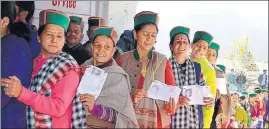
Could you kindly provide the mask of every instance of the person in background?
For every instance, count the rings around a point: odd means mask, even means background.
[[[248,98],[249,95],[247,91],[245,91],[241,93],[244,97],[245,95],[245,97],[248,102],[249,96]]]
[[[170,58],[169,59],[172,65],[173,72],[175,77],[176,84],[179,88],[183,88],[183,86],[194,85],[206,86],[205,81],[203,77],[203,73],[202,73],[200,64],[192,61],[188,55],[190,48],[189,32],[189,28],[187,28],[182,26],[178,26],[173,28],[170,32],[170,42],[169,46],[172,54]],[[178,107],[174,116],[172,116],[171,125],[172,128],[202,128],[203,126],[203,116],[202,105],[189,105],[189,99],[181,94],[180,95],[178,105],[180,107]],[[208,107],[213,106],[214,102],[214,99],[211,99],[211,101],[206,101],[211,98],[204,98],[204,102],[208,102],[204,105]]]
[[[264,101],[264,97],[261,89],[259,88],[261,87],[258,87],[254,89],[254,91],[257,95],[257,104],[259,105],[260,113],[259,111],[258,123],[257,128],[263,128],[263,117],[266,111],[266,107]]]
[[[19,18],[19,22],[21,22],[25,23],[30,31],[31,35],[30,47],[32,55],[32,59],[35,59],[40,53],[41,48],[40,44],[37,39],[37,33],[34,31],[33,30],[31,26],[32,25],[31,22],[32,19],[35,11],[35,2],[33,1],[16,1],[15,4],[18,20]]]
[[[120,38],[117,43],[116,46],[117,49],[113,57],[115,59],[116,59],[118,55],[128,51],[130,51],[136,48],[136,44],[134,40],[135,40],[133,35],[133,31],[131,30],[123,30],[125,31],[121,34]]]
[[[242,95],[239,97],[240,101],[239,102],[241,106],[246,110],[244,111],[248,111],[249,106],[248,103],[248,102],[245,95]]]
[[[208,50],[206,55],[207,59],[214,68],[216,72],[216,76],[217,80],[221,78],[225,78],[225,71],[221,70],[220,68],[216,66],[217,58],[219,54],[219,50],[220,48],[219,44],[215,43],[216,42],[211,42],[211,43]],[[214,110],[213,116],[212,117],[211,128],[216,128],[216,122],[214,121],[219,111],[220,103],[220,96],[221,95],[217,94],[216,99]],[[225,66],[220,66],[224,69],[225,69]],[[218,91],[217,93],[219,93]]]
[[[215,99],[217,90],[216,87],[216,73],[214,68],[209,62],[206,58],[206,54],[211,42],[213,38],[212,35],[204,31],[196,31],[194,37],[192,47],[191,57],[193,60],[201,65],[202,71],[205,78],[206,84],[210,89],[210,96],[208,97],[211,97]],[[212,121],[212,118],[214,110],[214,106],[210,107],[203,107],[204,119],[204,128],[210,128],[210,125]]]
[[[116,49],[115,46],[117,36],[114,28],[110,27],[99,27],[93,31],[93,41],[91,47],[93,54],[93,58],[85,62],[82,66],[84,67],[88,67],[92,65],[104,70],[108,74],[101,92],[99,96],[95,101],[94,95],[82,94],[80,96],[80,101],[86,104],[89,113],[91,113],[86,117],[88,118],[87,123],[88,127],[93,128],[138,128],[137,119],[136,121],[135,113],[130,95],[130,91],[131,87],[129,81],[129,77],[127,73],[120,67],[116,63],[112,58],[113,55]],[[98,56],[102,54],[103,56]]]
[[[29,90],[21,84],[21,80],[17,77],[13,75],[6,78],[1,78],[2,87],[5,87],[5,94],[27,105],[26,108],[27,128],[86,128],[86,113],[81,102],[79,102],[79,98],[77,90],[80,78],[79,74],[80,70],[79,66],[72,56],[66,53],[62,52],[62,47],[64,46],[65,36],[70,20],[68,16],[62,12],[55,10],[48,9],[46,10],[42,10],[39,15],[40,21],[40,26],[38,32],[39,39],[42,47],[40,55],[34,60],[33,71]]]
[[[249,104],[248,100],[247,100],[245,95],[241,95],[239,98],[240,100],[240,104],[244,109],[246,112],[248,120],[247,125],[247,127],[250,127],[251,123],[250,113],[248,112],[249,110]]]
[[[241,93],[242,92],[244,91],[246,82],[247,82],[246,76],[245,76],[243,71],[240,72],[240,73],[236,78],[237,92]]]
[[[249,96],[250,110],[249,108],[250,115],[252,122],[251,120],[251,124],[250,128],[256,128],[258,123],[258,118],[260,114],[260,108],[259,104],[257,100],[257,94],[253,92],[254,93],[250,93]]]
[[[14,23],[16,15],[15,4],[11,1],[1,1],[1,18],[0,22],[1,26],[1,78],[7,78],[10,76],[17,76],[21,81],[22,85],[26,88],[28,88],[30,84],[30,80],[32,71],[32,59],[31,52],[29,44],[30,40],[30,32],[26,25],[22,23]],[[1,86],[1,128],[26,128],[26,120],[25,105],[16,99],[11,96],[5,95],[6,88]]]
[[[156,42],[158,31],[158,25],[159,19],[158,14],[150,11],[143,11],[135,15],[134,20],[134,36],[137,42],[137,46],[134,50],[126,52],[117,57],[116,61],[118,65],[122,67],[128,74],[130,78],[131,87],[131,95],[133,102],[137,120],[138,122],[139,128],[170,128],[170,123],[171,117],[174,114],[177,101],[173,100],[175,99],[171,97],[169,103],[159,100],[152,99],[148,98],[147,92],[150,87],[152,82],[156,80],[169,85],[175,86],[175,81],[171,65],[169,61],[166,56],[156,51],[153,51],[152,48]]]
[[[69,53],[77,62],[80,65],[84,63],[84,62],[92,57],[92,54],[88,52],[88,51],[81,43],[82,40],[84,35],[83,36],[83,31],[84,25],[83,20],[81,17],[75,16],[70,16],[70,23],[67,32],[66,43],[63,48],[63,52]]]
[[[229,90],[234,92],[238,90],[233,90],[236,89],[237,89],[236,84],[235,86],[236,80],[236,76],[234,70],[235,69],[231,69],[231,72],[227,75],[227,79],[229,86]]]
[[[33,24],[34,22],[34,17],[32,17],[30,22],[32,31],[35,33],[39,32],[38,31],[37,27]]]
[[[89,48],[92,41],[92,34],[93,30],[100,26],[104,26],[105,24],[105,20],[103,18],[99,17],[89,17],[88,20],[88,26],[87,35],[89,39],[86,43],[83,44],[83,46],[89,50],[91,54],[91,49]]]
[[[239,93],[235,92],[236,93],[232,93],[231,96],[232,103],[232,107],[235,111],[234,118],[235,116],[235,122],[237,122],[238,128],[246,128],[247,126],[248,118],[246,112],[242,106],[240,105],[239,100]]]
[[[231,106],[231,95],[227,87],[227,94],[225,95],[221,95],[220,98],[221,103],[220,105],[221,113],[219,113],[216,118],[217,119],[213,119],[216,121],[216,128],[226,128],[230,126],[230,124],[233,120],[232,121],[231,116],[233,116],[235,112],[234,111]]]
[[[264,123],[264,127],[267,128],[269,127],[269,112],[268,97],[268,90],[264,89],[261,90],[261,91],[263,94],[264,101],[265,107],[266,110],[264,115],[263,118]]]
[[[214,108],[214,112],[212,117],[212,121],[210,127],[211,128],[217,128],[215,118],[216,120],[217,115],[221,112],[222,108],[221,110],[221,95],[218,89],[217,88],[216,100]],[[213,65],[213,66],[218,74],[217,75],[217,79],[220,78],[225,78],[226,68],[224,65],[217,64],[219,65]],[[220,72],[222,73],[219,73]],[[226,85],[227,87],[227,84]]]
[[[265,89],[265,88],[267,84],[267,80],[268,78],[267,74],[267,70],[263,70],[263,74],[260,74],[258,78],[259,85],[261,89]]]

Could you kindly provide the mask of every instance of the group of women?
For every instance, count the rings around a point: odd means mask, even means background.
[[[151,49],[156,43],[158,32],[158,25],[159,19],[158,14],[150,11],[143,11],[135,15],[134,20],[134,28],[133,32],[137,46],[134,50],[126,52],[118,56],[116,60],[113,59],[113,55],[116,50],[116,43],[117,35],[113,27],[103,26],[97,28],[93,31],[91,44],[90,47],[93,57],[80,66],[77,63],[72,56],[61,51],[64,45],[66,32],[68,28],[70,21],[69,17],[61,11],[47,9],[40,12],[40,25],[38,31],[38,40],[41,45],[41,50],[40,54],[33,62],[33,69],[30,86],[22,82],[20,76],[11,75],[1,79],[1,84],[5,95],[26,105],[27,128],[83,128],[87,127],[98,128],[112,128],[110,127],[120,128],[209,128],[212,120],[217,89],[216,88],[216,73],[212,64],[207,60],[206,55],[211,43],[213,39],[212,35],[204,31],[197,31],[192,42],[189,38],[190,29],[182,26],[177,26],[172,29],[170,33],[170,41],[169,46],[172,54],[169,59],[164,55]],[[167,102],[148,98],[147,92],[151,84],[155,80],[162,82],[171,86],[177,86],[179,87],[191,85],[209,86],[210,90],[210,95],[204,98],[205,105],[189,105],[189,99],[181,95],[177,101],[172,98]],[[97,99],[89,94],[79,94],[77,90],[81,77],[84,73],[86,68],[92,65],[104,70],[108,74],[102,90]],[[12,21],[9,16],[1,17],[2,30],[7,30],[9,24],[3,24],[3,23]]]

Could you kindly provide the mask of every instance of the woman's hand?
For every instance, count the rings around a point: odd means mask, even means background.
[[[142,99],[148,97],[148,93],[146,91],[139,89],[137,89],[134,94],[134,102],[135,104]]]
[[[189,103],[190,99],[186,97],[183,96],[179,96],[177,107],[180,106],[185,106],[183,107],[188,108],[189,107]]]
[[[205,104],[204,106],[210,108],[208,107],[213,107],[215,104],[215,98],[213,97],[205,97],[204,96],[203,101]]]
[[[18,98],[21,93],[22,85],[20,79],[19,79],[15,76],[11,76],[8,78],[1,78],[1,86],[5,87],[4,88],[5,94],[10,97]]]
[[[93,109],[95,101],[95,99],[93,95],[85,94],[80,94],[79,97],[80,103],[81,101],[84,105],[88,106],[88,110],[90,113],[92,109]]]
[[[169,103],[165,103],[164,106],[164,110],[166,110],[167,114],[171,116],[174,115],[176,107],[175,99],[171,97],[170,96]]]

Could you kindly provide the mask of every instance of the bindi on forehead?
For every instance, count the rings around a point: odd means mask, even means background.
[[[62,31],[50,30],[46,30],[46,32],[58,34],[63,34],[63,32]]]
[[[146,33],[157,34],[157,32],[144,31],[142,31],[140,32]]]

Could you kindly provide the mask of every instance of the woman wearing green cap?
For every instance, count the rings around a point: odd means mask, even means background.
[[[134,18],[134,36],[137,42],[137,46],[134,50],[126,52],[122,54],[117,57],[117,62],[128,74],[130,78],[131,88],[131,94],[133,101],[139,128],[166,128],[170,127],[170,117],[174,112],[177,100],[170,98],[170,102],[167,104],[163,101],[151,99],[147,97],[147,92],[153,81],[157,80],[166,84],[175,86],[175,82],[173,72],[169,61],[166,56],[158,52],[152,50],[153,46],[156,42],[158,31],[158,14],[153,12],[148,11],[144,11],[137,14]]]
[[[190,47],[189,32],[189,28],[187,28],[182,26],[178,26],[173,28],[170,32],[170,42],[169,46],[172,53],[171,57],[169,59],[172,65],[173,72],[175,77],[176,85],[177,86],[181,88],[184,86],[192,85],[196,85],[205,86],[205,81],[202,75],[203,75],[200,64],[192,61],[188,55]],[[189,105],[189,99],[185,97],[180,94],[178,105],[179,106],[176,111],[175,115],[172,118],[171,122],[172,128],[202,128],[203,126],[203,118],[202,105]]]
[[[34,66],[29,90],[23,87],[20,80],[17,77],[13,76],[8,79],[1,79],[2,86],[6,86],[5,93],[11,97],[16,98],[23,103],[26,104],[27,128],[86,128],[86,112],[79,100],[77,90],[79,82],[79,73],[80,69],[79,66],[72,56],[61,51],[64,45],[65,35],[70,21],[67,15],[59,11],[48,9],[40,12],[40,26],[38,32],[38,39],[41,44],[41,51],[39,56],[34,61]]]
[[[99,27],[93,31],[92,44],[90,44],[91,49],[94,57],[86,61],[83,65],[83,67],[88,67],[92,65],[104,70],[108,74],[101,92],[99,96],[95,101],[94,95],[84,94],[80,94],[80,101],[84,103],[87,107],[89,113],[87,116],[87,123],[88,127],[95,128],[138,128],[138,126],[131,98],[129,93],[131,88],[128,74],[120,67],[116,63],[113,59],[113,55],[116,50],[115,46],[117,37],[114,28],[110,27]]]
[[[250,113],[248,112],[249,110],[249,103],[245,95],[242,95],[238,98],[240,98],[240,104],[244,109],[246,112],[248,120],[247,118],[248,121],[247,122],[247,127],[250,127],[251,123]]]
[[[201,65],[202,71],[205,78],[206,84],[206,85],[210,87],[210,91],[211,95],[210,98],[215,98],[217,90],[216,89],[216,73],[213,67],[205,57],[210,44],[213,38],[209,33],[202,31],[197,31],[194,36],[192,47],[191,57],[193,60]],[[212,105],[212,106],[207,107],[203,107],[204,119],[204,128],[210,128],[210,125],[211,123],[214,110],[214,105],[213,107],[214,100],[211,99]]]
[[[212,66],[213,66],[216,71],[216,77],[219,78],[224,78],[224,75],[225,71],[222,71],[220,68],[216,66],[217,59],[219,54],[219,48],[220,48],[219,44],[215,43],[216,42],[211,42],[211,43],[208,50],[206,55],[207,59]]]
[[[250,128],[256,128],[257,124],[258,124],[258,120],[260,113],[260,108],[259,104],[257,100],[257,94],[255,93],[250,93],[249,96],[250,109],[249,109],[251,120],[252,120]]]
[[[263,115],[264,115],[266,111],[266,107],[263,100],[263,96],[262,89],[259,87],[258,87],[254,89],[254,91],[257,95],[257,103],[260,111],[259,112],[258,121],[257,128],[262,128],[263,122]]]

